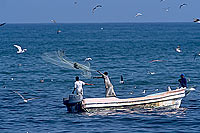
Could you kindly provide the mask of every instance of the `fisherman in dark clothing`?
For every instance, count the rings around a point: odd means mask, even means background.
[[[180,84],[181,87],[187,87],[187,81],[185,77],[184,76],[186,75],[182,74],[181,75],[180,77],[182,78],[178,80]]]

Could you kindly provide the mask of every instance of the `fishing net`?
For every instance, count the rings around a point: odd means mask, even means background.
[[[60,51],[48,52],[50,53],[45,53],[42,55],[42,59],[46,61],[47,62],[51,63],[55,65],[69,69],[82,71],[81,73],[84,77],[89,78],[91,78],[92,77],[91,72],[96,70],[90,69],[90,64],[87,60],[87,65],[80,64],[76,62],[71,61],[65,56],[64,51],[58,50]]]

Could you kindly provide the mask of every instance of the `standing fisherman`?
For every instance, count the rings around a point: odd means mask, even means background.
[[[103,78],[104,80],[106,91],[106,97],[116,97],[116,95],[114,91],[112,83],[111,84],[110,80],[108,76],[108,72],[101,73],[100,71],[96,71],[103,76],[99,77],[92,77],[95,78]]]
[[[180,77],[182,78],[178,80],[180,84],[180,86],[184,88],[185,87],[187,87],[187,81],[185,77],[184,76],[186,75],[182,74],[181,75]]]
[[[76,94],[79,95],[83,96],[83,85],[95,85],[93,84],[89,84],[79,80],[79,77],[78,76],[75,78],[76,80],[73,92],[72,91],[73,95],[75,90],[76,90]]]

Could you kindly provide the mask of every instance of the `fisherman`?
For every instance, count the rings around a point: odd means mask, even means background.
[[[72,91],[73,95],[75,90],[76,90],[76,94],[79,95],[83,96],[83,85],[95,85],[93,84],[89,84],[82,81],[80,81],[78,76],[76,76],[75,80],[76,78],[76,80],[73,92]]]
[[[116,97],[116,95],[113,88],[113,85],[112,85],[108,76],[108,72],[101,73],[100,71],[96,71],[103,76],[99,77],[92,77],[95,78],[99,78],[97,79],[101,78],[105,79],[104,80],[106,91],[106,97]]]
[[[184,74],[182,74],[180,75],[181,79],[178,80],[180,84],[180,86],[184,88],[185,87],[187,87],[187,81]]]

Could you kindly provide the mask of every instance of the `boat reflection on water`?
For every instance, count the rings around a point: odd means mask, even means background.
[[[84,112],[80,113],[83,115],[90,116],[112,116],[116,117],[126,115],[124,116],[130,115],[130,117],[157,117],[164,116],[171,117],[184,118],[186,114],[187,108],[168,109],[159,109],[148,108],[144,109],[119,109],[103,111],[89,112]]]

